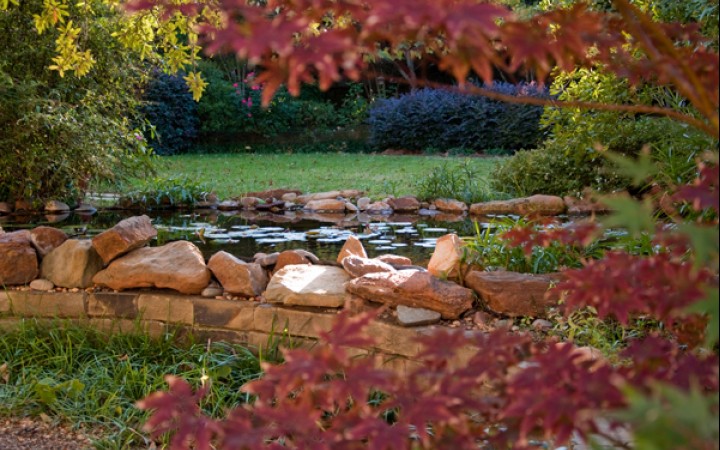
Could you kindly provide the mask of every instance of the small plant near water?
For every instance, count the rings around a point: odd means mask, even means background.
[[[125,201],[133,205],[149,208],[176,207],[191,206],[196,202],[206,200],[211,190],[204,183],[193,180],[186,176],[181,177],[168,177],[170,178],[156,177],[142,180],[139,185],[125,194],[124,197]]]
[[[460,165],[445,163],[436,168],[426,176],[417,181],[416,186],[419,200],[430,200],[440,198],[451,198],[460,200],[466,203],[475,203],[508,197],[504,194],[491,190],[472,159],[464,159]]]

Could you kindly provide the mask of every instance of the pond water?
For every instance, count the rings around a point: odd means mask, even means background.
[[[431,257],[437,238],[452,231],[461,236],[475,235],[475,222],[467,217],[428,212],[424,215],[391,215],[387,216],[358,214],[312,214],[299,211],[290,211],[280,214],[251,211],[220,212],[214,210],[186,212],[151,211],[141,212],[110,210],[103,210],[91,215],[71,213],[63,216],[19,215],[0,217],[0,225],[7,231],[46,225],[62,229],[70,236],[88,238],[98,234],[123,219],[134,215],[147,214],[152,220],[153,224],[158,230],[158,238],[150,245],[159,245],[176,240],[186,240],[195,243],[207,259],[218,251],[223,250],[242,258],[250,258],[258,252],[268,253],[293,249],[304,249],[314,253],[322,260],[334,261],[348,236],[354,235],[361,239],[370,257],[390,253],[410,257],[415,264],[425,265]],[[494,226],[489,221],[478,225],[483,228]]]

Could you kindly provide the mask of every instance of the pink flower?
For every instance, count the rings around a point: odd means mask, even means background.
[[[239,87],[238,86],[238,83],[234,83],[232,86],[235,88]]]
[[[252,98],[250,97],[248,97],[247,101],[247,105],[248,107],[252,107],[253,103]]]
[[[247,115],[248,117],[252,117],[252,113],[248,113]]]
[[[251,89],[254,91],[256,91],[260,89],[260,86],[258,85],[252,85]]]
[[[255,76],[255,72],[253,71],[247,74],[246,78],[251,78]]]
[[[242,99],[241,103],[242,102],[244,104],[248,103],[247,102],[247,99]]]

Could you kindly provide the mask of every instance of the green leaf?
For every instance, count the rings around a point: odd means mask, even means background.
[[[629,423],[634,431],[634,448],[638,449],[659,450],[671,448],[698,448],[717,440],[719,431],[717,414],[718,394],[706,395],[698,386],[693,385],[689,393],[669,385],[655,384],[650,394],[646,395],[639,391],[628,387],[625,391],[629,404],[626,410],[613,414],[613,417]]]
[[[34,387],[35,394],[40,402],[49,405],[53,403],[57,400],[57,387],[54,379],[48,378],[44,378],[36,383]]]
[[[687,312],[694,313],[707,314],[709,318],[709,321],[706,332],[706,346],[711,347],[717,342],[720,335],[720,297],[718,288],[707,288],[707,295],[705,299],[695,303],[686,309]]]
[[[658,164],[654,162],[650,156],[648,147],[645,147],[636,160],[614,152],[604,151],[600,153],[616,165],[619,173],[631,179],[634,186],[642,185],[647,179],[659,172]]]
[[[627,196],[621,197],[605,197],[601,200],[614,212],[602,221],[606,227],[618,227],[627,229],[631,235],[637,236],[643,233],[653,234],[655,230],[655,223],[653,206],[649,200],[641,201],[635,200]]]
[[[720,245],[720,237],[717,226],[703,226],[692,223],[684,223],[679,225],[679,231],[684,234],[689,238],[694,251],[696,268],[701,266],[715,258],[717,258]]]

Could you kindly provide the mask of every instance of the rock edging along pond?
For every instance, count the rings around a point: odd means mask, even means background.
[[[128,331],[135,325],[152,334],[162,333],[169,325],[178,325],[197,336],[246,344],[258,348],[274,336],[286,336],[301,343],[313,343],[321,330],[327,330],[338,311],[346,309],[356,313],[382,306],[400,309],[377,320],[370,332],[383,338],[377,347],[368,350],[410,362],[418,353],[414,338],[442,319],[454,321],[475,313],[479,307],[501,315],[542,317],[559,299],[546,293],[556,278],[507,272],[500,274],[479,271],[463,266],[461,242],[454,233],[440,237],[427,269],[415,265],[406,257],[389,254],[369,259],[360,239],[349,235],[335,261],[321,261],[310,252],[298,250],[256,255],[249,262],[221,250],[206,261],[195,245],[187,241],[175,241],[156,247],[146,246],[158,233],[147,216],[136,216],[122,221],[92,239],[70,239],[57,229],[45,227],[0,234],[0,281],[7,289],[0,293],[0,316],[7,325],[24,317],[63,318],[84,321],[101,328]]]

